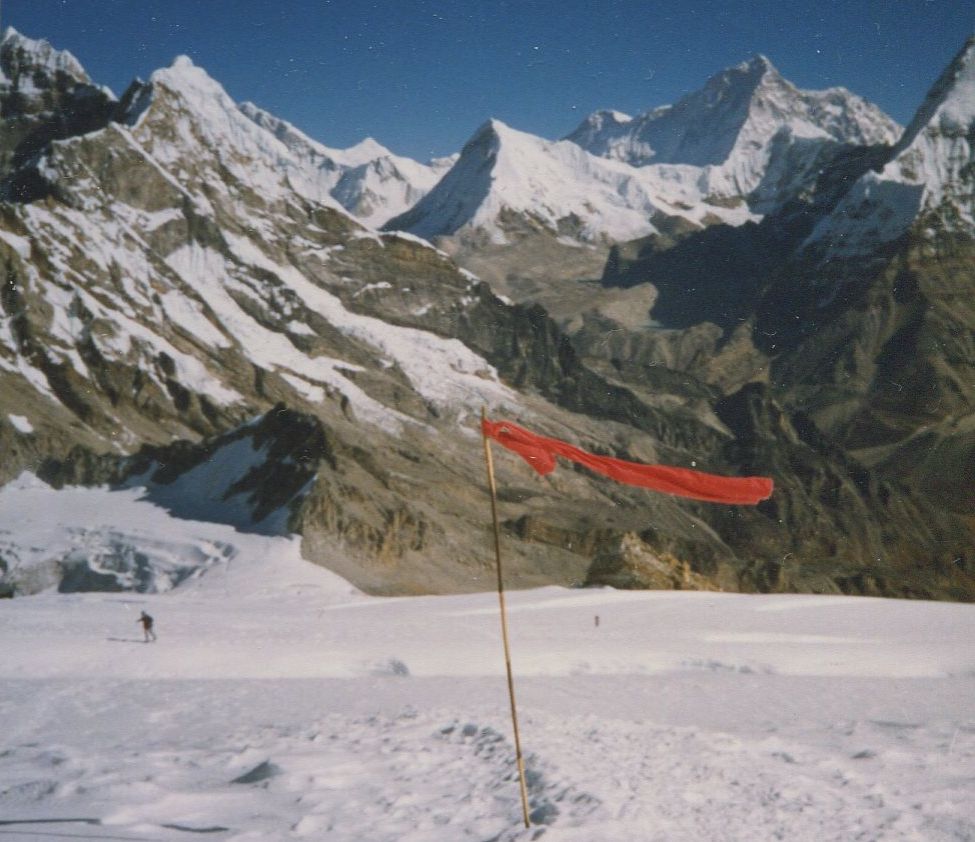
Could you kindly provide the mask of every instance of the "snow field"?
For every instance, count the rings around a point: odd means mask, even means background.
[[[132,490],[52,490],[25,479],[0,491],[0,521],[6,554],[19,549],[21,563],[63,543],[80,523],[154,547],[155,557],[198,563],[199,570],[167,593],[45,593],[0,602],[0,837],[13,840],[71,838],[153,840],[320,840],[391,842],[646,840],[836,840],[971,840],[975,835],[975,658],[966,643],[975,631],[973,606],[839,597],[547,589],[508,593],[512,651],[533,828],[522,828],[495,594],[408,598],[368,598],[328,571],[302,561],[298,541],[247,534],[226,526],[174,519]],[[155,616],[159,642],[146,645],[136,619],[142,609]]]
[[[705,605],[692,594],[655,594],[647,602],[598,591],[589,605],[570,592],[511,594],[514,660],[534,829],[522,830],[500,649],[489,615],[490,595],[392,600],[355,597],[328,607],[328,595],[305,584],[237,597],[212,586],[221,575],[213,570],[191,585],[198,593],[47,595],[13,600],[3,615],[0,708],[8,737],[0,765],[0,816],[10,819],[91,818],[100,825],[71,825],[71,833],[96,838],[181,839],[194,829],[216,839],[267,840],[294,838],[357,840],[531,839],[541,828],[553,840],[844,839],[971,839],[975,727],[972,672],[946,675],[929,639],[917,648],[915,671],[927,663],[928,678],[816,674],[780,674],[786,652],[766,653],[766,672],[750,668],[751,652],[705,660],[684,634],[682,667],[653,671],[637,650],[664,636],[675,613],[689,622]],[[135,619],[143,606],[158,619],[159,643],[144,645]],[[733,620],[738,595],[709,595],[711,611]],[[891,605],[875,601],[857,612],[867,628]],[[827,642],[794,643],[799,660]],[[787,612],[760,611],[763,598],[751,598],[757,616],[779,619]],[[631,660],[595,657],[622,647],[634,652]],[[580,672],[578,649],[603,672]],[[679,641],[660,662],[678,657]],[[587,621],[599,610],[600,628]]]

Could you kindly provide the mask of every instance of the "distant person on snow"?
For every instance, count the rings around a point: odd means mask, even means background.
[[[156,635],[153,629],[153,618],[144,611],[142,611],[140,616],[137,620],[143,627],[145,638],[145,642],[156,641]]]

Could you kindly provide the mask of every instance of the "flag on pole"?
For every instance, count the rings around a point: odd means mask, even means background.
[[[555,469],[558,455],[620,482],[669,494],[707,502],[744,505],[754,505],[770,497],[773,491],[772,478],[759,476],[737,477],[719,476],[689,469],[632,462],[590,453],[563,441],[538,435],[507,421],[492,421],[484,417],[482,421],[482,432],[506,448],[518,454],[541,475],[547,475]]]

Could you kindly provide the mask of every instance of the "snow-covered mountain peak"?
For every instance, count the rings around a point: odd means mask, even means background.
[[[785,80],[767,57],[761,54],[756,54],[737,65],[714,74],[705,84],[704,90],[731,90],[736,95],[750,96],[762,85],[778,85],[783,84],[794,87]]]
[[[542,231],[584,242],[633,239],[656,231],[652,219],[658,215],[683,217],[698,225],[706,211],[717,217],[728,209],[702,206],[697,172],[691,168],[672,167],[636,169],[623,162],[596,157],[569,140],[551,141],[515,129],[494,118],[482,124],[464,147],[459,159],[433,190],[410,211],[387,222],[387,228],[406,230],[426,239],[455,234],[462,229],[485,232],[493,243],[504,244],[512,232]],[[737,217],[730,211],[728,222],[743,222],[747,216]]]
[[[596,144],[598,138],[602,133],[616,131],[632,122],[634,118],[630,115],[611,109],[601,109],[587,116],[577,128],[567,139],[571,140],[584,148],[589,149]]]
[[[0,62],[4,81],[14,81],[26,70],[64,73],[81,83],[90,84],[91,80],[79,61],[69,51],[56,49],[47,41],[34,39],[24,36],[12,27],[7,26],[0,41]]]
[[[428,192],[453,163],[454,158],[442,159],[425,165],[411,159],[395,155],[371,136],[346,149],[330,148],[313,139],[289,123],[249,102],[244,102],[239,109],[251,122],[271,133],[289,149],[313,175],[315,179],[343,208],[371,227],[378,227],[391,218],[404,212]]]
[[[477,128],[465,147],[481,145],[488,143],[492,144],[501,142],[506,138],[516,142],[518,135],[525,134],[512,128],[497,118],[490,118]]]
[[[210,76],[203,68],[196,65],[188,55],[180,55],[174,58],[169,67],[157,69],[150,77],[150,84],[165,86],[175,91],[189,92],[193,91],[208,97],[225,98],[232,102],[220,84]]]
[[[371,137],[367,137],[343,151],[347,163],[352,166],[359,166],[375,159],[394,156],[390,150]]]
[[[895,149],[895,154],[909,147],[923,131],[935,128],[948,132],[968,129],[975,121],[975,33],[968,38],[963,47],[934,84]]]
[[[256,122],[243,112],[220,84],[187,56],[178,56],[170,66],[153,72],[147,85],[134,84],[124,98],[123,122],[132,127],[135,138],[157,162],[177,173],[198,173],[191,186],[199,207],[208,206],[197,186],[206,184],[208,191],[224,192],[224,170],[269,204],[296,194],[311,202],[335,209],[340,207],[328,193],[335,176],[328,178],[294,152],[272,128]],[[212,156],[200,158],[199,148],[210,149]]]
[[[764,213],[782,204],[821,169],[826,154],[839,145],[892,144],[900,134],[900,127],[874,106],[840,87],[824,91],[803,91],[784,78],[767,57],[759,54],[710,77],[702,88],[683,97],[673,105],[659,107],[628,120],[615,120],[607,110],[590,115],[567,139],[598,156],[620,160],[637,167],[659,164],[691,165],[700,169],[704,193],[720,200],[746,200],[755,212]]]
[[[880,172],[869,172],[857,181],[831,214],[818,225],[806,242],[806,246],[822,251],[828,257],[866,253],[897,239],[924,217],[923,233],[930,236],[940,231],[971,231],[975,223],[975,54],[975,36],[971,36],[952,62],[935,82],[908,128],[893,149],[889,161]]]

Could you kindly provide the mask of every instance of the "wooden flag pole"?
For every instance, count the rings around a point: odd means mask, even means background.
[[[529,810],[524,761],[521,748],[508,634],[505,597],[503,582],[496,486],[491,448],[489,440],[482,428],[482,433],[490,494],[494,536],[497,582],[502,638],[513,729],[515,750],[524,823],[526,828],[530,827]],[[486,417],[486,411],[482,408],[482,422]]]

